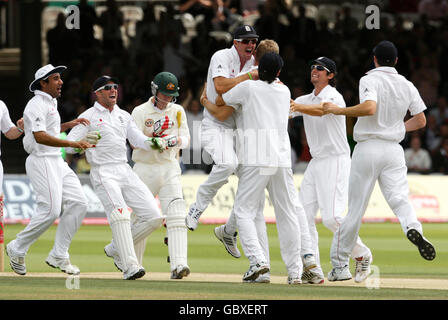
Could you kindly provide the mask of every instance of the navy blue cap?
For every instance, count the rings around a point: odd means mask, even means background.
[[[396,58],[397,58],[398,52],[396,47],[392,42],[384,40],[385,41],[381,41],[373,50],[373,53],[376,58],[382,62],[391,63],[391,62],[395,62]]]

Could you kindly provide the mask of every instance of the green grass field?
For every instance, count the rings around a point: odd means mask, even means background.
[[[44,261],[53,244],[56,227],[52,226],[30,249],[26,258],[27,270],[30,274],[43,272],[48,273],[48,277],[40,278],[27,275],[23,277],[3,275],[0,279],[0,299],[200,299],[227,299],[234,300],[267,299],[448,299],[448,287],[441,290],[417,289],[383,288],[379,290],[370,290],[364,287],[322,286],[311,285],[291,286],[284,284],[253,284],[198,281],[188,281],[188,278],[178,281],[169,280],[167,275],[167,281],[151,280],[126,281],[115,279],[86,279],[81,277],[80,290],[68,290],[65,286],[65,278],[61,276],[61,272],[47,266]],[[448,279],[448,224],[424,224],[425,236],[435,245],[437,252],[436,260],[430,262],[421,258],[416,248],[407,240],[398,224],[383,223],[385,224],[363,224],[360,235],[365,243],[370,247],[374,256],[374,263],[379,269],[382,278],[405,278]],[[238,260],[230,256],[213,234],[214,225],[201,225],[195,232],[189,232],[188,260],[192,273],[219,273],[243,275],[248,267],[248,261],[244,256]],[[109,226],[82,226],[74,238],[70,251],[71,261],[79,267],[82,273],[93,272],[117,272],[111,260],[104,255],[103,248],[110,240],[111,232]],[[150,236],[148,240],[144,263],[147,272],[169,272],[169,265],[166,260],[167,248],[163,243],[166,229],[162,228]],[[276,226],[269,224],[268,229],[271,259],[271,275],[284,276],[286,281],[286,271],[280,255]],[[320,237],[321,261],[325,274],[331,269],[329,254],[332,237],[329,231],[319,224],[318,229]],[[14,238],[24,227],[23,225],[6,225],[5,244]],[[10,272],[9,258],[5,256],[5,271]]]

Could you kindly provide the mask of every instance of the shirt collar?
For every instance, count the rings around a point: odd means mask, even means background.
[[[53,102],[57,101],[57,99],[52,97],[52,96],[47,93],[40,90],[35,90],[34,93],[35,95],[39,95],[44,97],[52,101]]]
[[[398,74],[397,70],[393,67],[382,66],[375,68],[365,73],[368,74],[369,74],[373,72],[384,72],[389,73]]]
[[[323,97],[326,92],[330,90],[331,90],[332,86],[328,84],[320,91],[320,93],[316,96],[315,93],[315,89],[313,89],[312,94],[313,97],[319,97]]]
[[[94,106],[92,106],[98,110],[96,111],[103,112],[107,112],[105,111],[109,112],[109,110],[100,104],[99,105],[98,101],[95,101]],[[119,106],[115,105],[114,105],[114,107],[112,111],[112,112]]]

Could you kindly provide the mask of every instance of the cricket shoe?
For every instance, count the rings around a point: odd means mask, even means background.
[[[303,264],[304,268],[301,279],[302,283],[315,284],[322,284],[324,281],[324,277],[320,269],[317,265],[314,254],[308,254],[303,257]]]
[[[14,272],[20,275],[25,275],[26,273],[25,256],[15,255],[11,248],[10,247],[10,242],[6,247],[6,253],[8,257],[9,255],[10,261],[10,265]]]
[[[241,254],[237,246],[237,232],[236,232],[232,235],[229,234],[225,232],[225,225],[221,225],[221,226],[215,228],[214,231],[215,235],[219,241],[220,240],[223,243],[226,249],[229,254],[236,258],[240,258]]]
[[[121,261],[121,259],[118,252],[113,248],[112,243],[110,243],[104,247],[104,251],[107,257],[113,258],[115,267],[120,271],[123,272],[124,267]]]
[[[261,274],[254,280],[243,280],[243,282],[248,283],[270,283],[270,274],[268,271],[267,273]]]
[[[371,270],[370,266],[373,261],[373,257],[372,256],[369,256],[365,257],[361,257],[355,258],[356,263],[355,270],[355,277],[354,281],[358,283],[362,282],[367,279],[371,272]]]
[[[188,265],[178,265],[175,269],[171,271],[171,279],[183,279],[181,278],[186,277],[190,274],[190,270],[188,266]]]
[[[146,273],[144,268],[140,266],[136,265],[131,265],[123,275],[123,279],[126,280],[135,280],[140,278],[144,276],[145,274]]]
[[[185,218],[185,223],[188,229],[192,231],[194,231],[198,226],[200,217],[203,212],[197,208],[195,203],[194,203],[190,206],[189,211]]]
[[[255,264],[250,266],[248,271],[244,274],[243,279],[243,281],[255,280],[260,276],[258,275],[264,274],[270,271],[269,265],[265,262],[259,262]]]
[[[49,255],[45,261],[50,267],[59,269],[63,272],[72,275],[79,275],[80,271],[78,267],[74,265],[71,264],[69,259],[67,258],[58,258],[51,255]]]
[[[302,281],[299,275],[297,274],[293,274],[295,275],[289,275],[287,281],[288,284],[293,285],[298,285],[302,284]]]
[[[427,260],[431,260],[435,259],[436,255],[436,252],[434,246],[425,238],[423,236],[419,231],[414,228],[410,228],[407,232],[407,237],[413,244],[417,246],[422,257]]]
[[[352,275],[351,274],[348,266],[346,264],[346,266],[338,268],[334,268],[329,272],[327,277],[329,281],[343,281],[352,279]]]

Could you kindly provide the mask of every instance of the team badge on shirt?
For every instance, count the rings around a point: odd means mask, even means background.
[[[154,120],[152,119],[146,119],[145,122],[145,126],[148,127],[152,127],[154,124]]]

